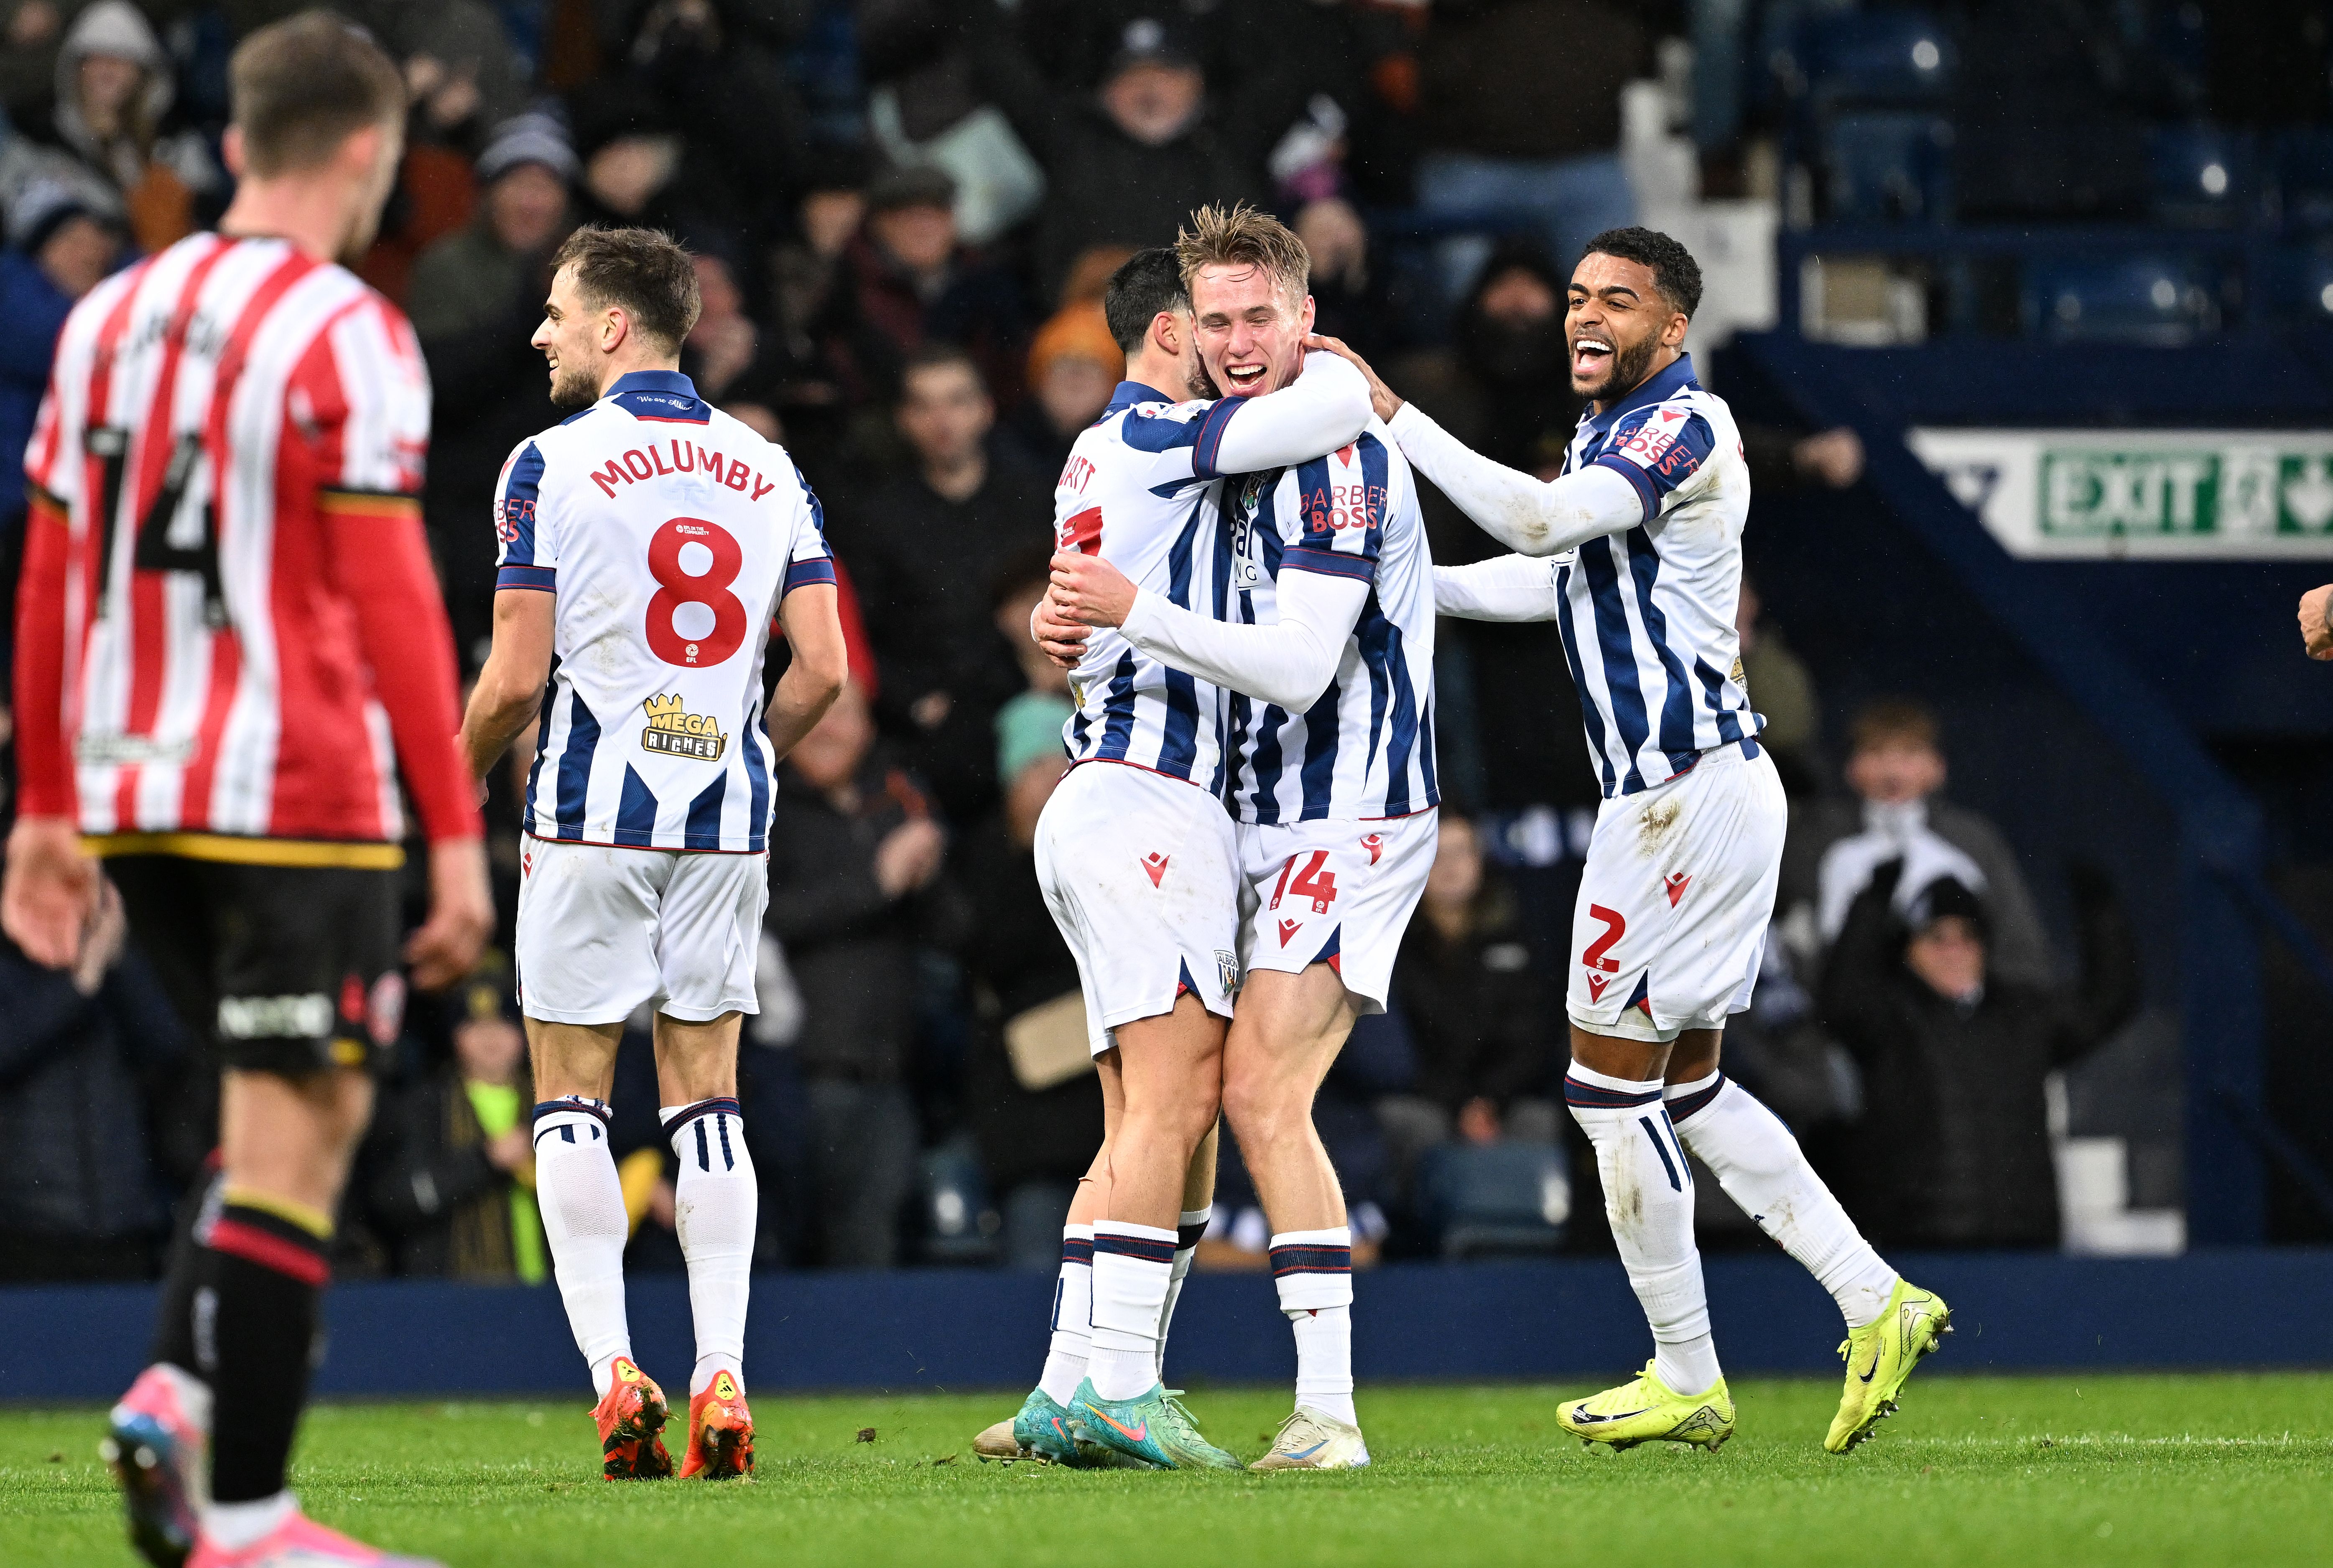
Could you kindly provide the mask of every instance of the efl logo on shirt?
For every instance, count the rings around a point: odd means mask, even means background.
[[[716,760],[722,756],[728,737],[721,731],[716,717],[686,713],[679,693],[648,697],[644,704],[648,723],[638,738],[643,750],[652,752],[704,760]]]

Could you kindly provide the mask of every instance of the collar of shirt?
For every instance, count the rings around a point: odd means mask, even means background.
[[[1583,415],[1583,428],[1600,437],[1608,433],[1618,417],[1630,410],[1661,402],[1683,387],[1696,386],[1689,353],[1681,353],[1675,360],[1599,413]]]
[[[1179,401],[1143,383],[1128,380],[1120,382],[1114,391],[1105,414],[1117,412],[1138,403],[1157,403],[1173,404]]]
[[[692,398],[697,398],[691,378],[677,370],[639,370],[624,374],[609,387],[603,397],[611,397],[629,392],[660,392],[676,394]]]

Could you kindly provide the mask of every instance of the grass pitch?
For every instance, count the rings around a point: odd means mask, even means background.
[[[730,1568],[1032,1563],[1081,1550],[1117,1568],[1465,1563],[1595,1562],[2168,1564],[2333,1563],[2333,1374],[1960,1379],[1931,1372],[1913,1380],[1904,1410],[1852,1457],[1819,1450],[1838,1388],[1826,1381],[1744,1382],[1734,1388],[1742,1427],[1717,1455],[1657,1444],[1620,1455],[1584,1450],[1552,1424],[1554,1400],[1586,1388],[1365,1386],[1359,1402],[1377,1462],[1368,1472],[1273,1477],[1086,1472],[974,1462],[970,1437],[1015,1407],[1020,1394],[759,1398],[759,1479],[753,1484],[603,1484],[582,1395],[572,1401],[324,1406],[308,1416],[294,1484],[315,1515],[386,1545],[469,1568],[690,1561]],[[99,1412],[0,1411],[0,1560],[50,1568],[130,1563],[109,1479],[94,1458]],[[1189,1401],[1210,1437],[1248,1458],[1261,1452],[1287,1402],[1281,1390],[1195,1390]]]

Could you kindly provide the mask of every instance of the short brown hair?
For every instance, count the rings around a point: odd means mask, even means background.
[[[397,64],[369,33],[323,8],[307,10],[254,32],[233,53],[229,68],[233,125],[241,132],[245,169],[263,177],[316,166],[329,158],[351,134],[367,128],[401,120],[408,102],[405,82]]]
[[[1259,266],[1271,273],[1295,303],[1309,294],[1310,256],[1304,243],[1281,221],[1243,203],[1227,209],[1216,205],[1203,206],[1192,214],[1189,226],[1178,230],[1175,250],[1186,292],[1202,267],[1222,264]]]
[[[1906,698],[1884,698],[1867,704],[1858,712],[1849,727],[1850,754],[1896,746],[1922,747],[1941,753],[1941,731],[1935,714],[1925,705]]]
[[[571,234],[553,256],[552,272],[572,265],[578,290],[585,302],[595,310],[613,305],[623,310],[636,330],[675,352],[699,319],[702,298],[691,254],[668,234],[644,228],[609,229],[586,225]]]

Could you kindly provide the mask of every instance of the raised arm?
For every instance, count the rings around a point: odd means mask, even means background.
[[[1599,463],[1548,483],[1494,462],[1466,447],[1411,403],[1405,403],[1387,424],[1406,456],[1487,533],[1526,556],[1559,555],[1589,540],[1626,531],[1646,521],[1657,511],[1657,502],[1648,509],[1645,493],[1627,475]]]
[[[1543,558],[1510,554],[1464,566],[1434,568],[1435,606],[1437,614],[1474,620],[1500,622],[1532,622],[1559,618],[1562,605],[1555,585],[1555,563]]]
[[[1302,371],[1288,387],[1262,397],[1222,399],[1208,412],[1199,441],[1198,467],[1206,475],[1249,473],[1291,465],[1324,456],[1353,442],[1368,425],[1371,411],[1368,382],[1357,368],[1330,352],[1308,353]]]
[[[1278,622],[1270,626],[1224,623],[1176,605],[1161,594],[1138,591],[1121,630],[1130,643],[1164,664],[1295,713],[1309,710],[1330,684],[1370,588],[1368,579],[1284,569],[1277,582]]]

